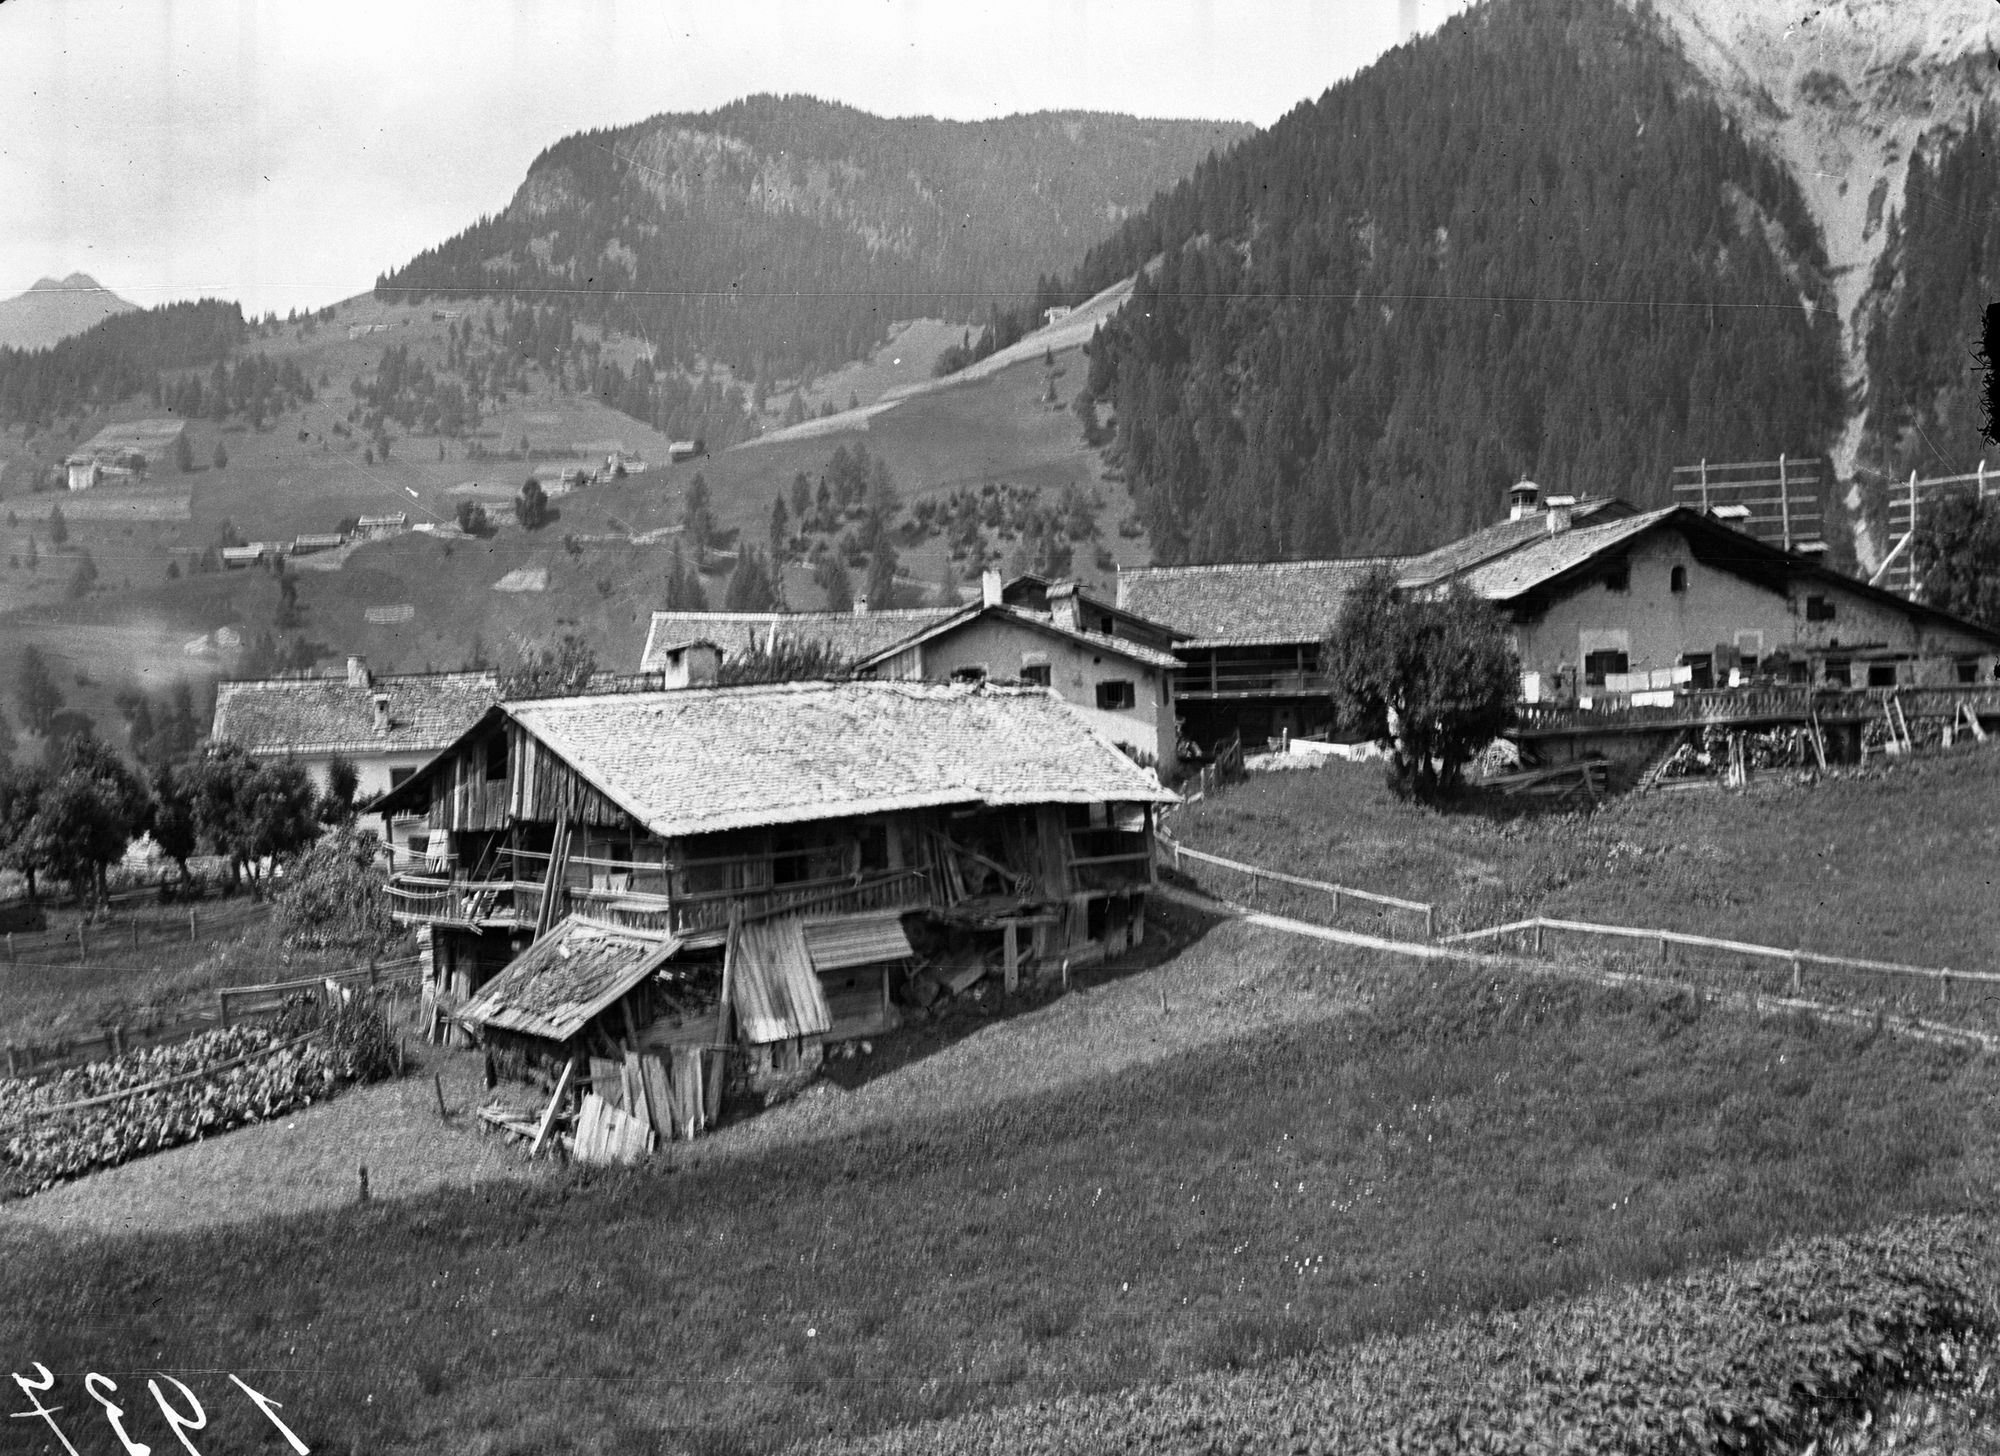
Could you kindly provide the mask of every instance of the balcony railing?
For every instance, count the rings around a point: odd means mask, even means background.
[[[1323,696],[1331,692],[1331,678],[1316,670],[1287,667],[1281,664],[1235,663],[1193,663],[1183,667],[1175,680],[1175,696],[1180,700],[1266,696]]]
[[[1675,690],[1671,703],[1633,704],[1628,696],[1594,693],[1589,708],[1575,702],[1524,704],[1517,709],[1517,729],[1528,734],[1625,727],[1644,728],[1683,725],[1803,722],[1853,722],[1882,715],[1893,696],[1907,718],[1954,717],[1963,703],[1985,717],[2000,714],[2000,685],[1949,685],[1843,689],[1798,685],[1775,685],[1758,687]]]
[[[791,909],[820,914],[838,914],[880,909],[922,907],[930,902],[928,879],[921,870],[898,870],[865,877],[839,876],[767,888],[717,891],[670,897],[617,886],[564,885],[558,913],[577,911],[636,928],[692,933],[725,928],[735,905],[745,920]],[[515,879],[468,879],[402,874],[385,887],[395,919],[404,924],[446,923],[494,928],[531,928],[540,923],[545,885],[538,881]]]

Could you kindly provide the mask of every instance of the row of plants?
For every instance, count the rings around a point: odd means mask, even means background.
[[[272,1027],[236,1026],[42,1076],[0,1080],[0,1198],[28,1195],[99,1169],[289,1112],[332,1095],[345,1085],[384,1079],[396,1070],[394,1039],[379,1011],[361,999],[323,1008],[316,997],[301,997]],[[235,1066],[92,1108],[23,1119],[38,1109],[59,1107],[172,1079],[249,1057]],[[311,1030],[321,1034],[309,1041],[271,1051]]]
[[[1489,1453],[1772,1452],[1847,1447],[1911,1391],[1945,1392],[1976,1425],[1994,1421],[1991,1364],[2000,1311],[1993,1231],[1983,1220],[1959,1216],[1906,1221],[1875,1232],[1790,1241],[1760,1258],[1656,1284],[1538,1305],[1429,1330],[1123,1392],[1068,1397],[898,1430],[856,1442],[825,1441],[808,1448],[819,1453],[998,1453],[1323,1451],[1349,1453],[1461,1450]]]

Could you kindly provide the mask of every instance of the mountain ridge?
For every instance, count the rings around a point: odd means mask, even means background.
[[[1083,111],[1025,113],[989,121],[886,118],[807,96],[759,94],[706,113],[664,113],[628,126],[574,133],[538,155],[508,206],[379,279],[378,297],[510,294],[556,305],[580,318],[641,336],[667,359],[691,367],[713,358],[764,384],[861,357],[895,320],[930,316],[972,323],[994,304],[1019,300],[1208,153],[1251,132],[1242,123],[1154,120]]]

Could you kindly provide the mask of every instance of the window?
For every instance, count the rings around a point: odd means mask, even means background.
[[[985,682],[988,671],[983,663],[958,667],[952,671],[950,680],[955,683],[970,684],[976,685]]]
[[[1975,684],[1977,680],[1977,673],[1978,663],[1976,659],[1961,659],[1956,664],[1956,680],[1962,684]]]
[[[1586,654],[1584,661],[1584,677],[1586,685],[1602,686],[1608,674],[1623,674],[1629,672],[1629,657],[1625,651],[1603,650]]]
[[[1811,621],[1835,621],[1836,614],[1834,604],[1823,596],[1808,596],[1806,600],[1806,620]]]
[[[1020,681],[1024,684],[1045,687],[1052,686],[1052,671],[1050,666],[1045,663],[1024,665],[1020,673]]]
[[[1670,575],[1670,591],[1674,593],[1684,593],[1687,589],[1687,572],[1685,566],[1676,565],[1671,568]]]
[[[505,779],[508,771],[508,745],[506,733],[502,732],[488,741],[486,756],[485,778],[490,781]]]
[[[1868,687],[1894,687],[1897,682],[1897,671],[1895,662],[1871,663],[1868,667]]]
[[[399,787],[412,776],[415,771],[414,767],[391,767],[390,772],[390,785],[392,789]]]
[[[1824,676],[1827,684],[1843,687],[1851,686],[1851,664],[1845,659],[1828,659],[1825,664]]]
[[[1762,657],[1763,649],[1763,633],[1760,628],[1736,631],[1734,644],[1738,655],[1740,669],[1745,676],[1754,673]]]
[[[1705,654],[1684,654],[1680,662],[1691,671],[1690,686],[1695,689],[1709,689],[1714,686],[1713,655]]]
[[[1621,593],[1629,590],[1629,564],[1623,560],[1607,565],[1602,578],[1603,584],[1607,590]]]
[[[1111,680],[1099,682],[1096,687],[1096,705],[1101,710],[1114,711],[1134,708],[1136,701],[1135,685],[1129,680]]]

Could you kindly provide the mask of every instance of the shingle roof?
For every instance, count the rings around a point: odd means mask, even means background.
[[[1067,704],[1046,690],[861,681],[840,683],[792,683],[510,703],[504,710],[652,832],[665,838],[941,805],[1176,801],[1151,774],[1093,731]]]
[[[1498,522],[1432,551],[1406,560],[1398,576],[1402,585],[1422,586],[1468,569],[1530,543],[1549,537],[1547,513],[1539,510],[1521,519]],[[1625,502],[1604,498],[1586,499],[1577,502],[1569,509],[1570,529],[1636,513]]]
[[[461,1013],[462,1019],[493,1027],[566,1042],[676,953],[680,942],[671,936],[629,928],[573,915],[560,922],[509,964]]]
[[[489,671],[381,676],[367,686],[354,685],[346,677],[281,679],[220,683],[211,738],[234,741],[256,754],[303,753],[435,752],[450,744],[500,698],[497,675]],[[389,725],[386,732],[375,731],[374,697],[382,692],[389,696]]]
[[[641,663],[641,671],[660,670],[667,645],[705,638],[721,648],[726,657],[736,657],[768,642],[774,629],[782,639],[795,642],[824,644],[847,663],[876,653],[919,632],[952,613],[952,608],[890,610],[862,613],[756,613],[657,611],[652,616]]]
[[[927,627],[855,663],[861,669],[913,645],[951,632],[985,617],[1016,623],[1027,630],[1036,631],[1087,645],[1093,650],[1113,654],[1165,671],[1180,667],[1180,659],[1169,653],[1105,633],[1069,628],[1053,621],[1049,615],[1014,606],[973,604],[943,617]]]
[[[1574,528],[1552,535],[1545,533],[1511,552],[1465,573],[1461,580],[1474,593],[1489,600],[1504,601],[1536,587],[1657,526],[1679,508],[1670,507],[1598,525]]]
[[[1401,568],[1404,558],[1363,558],[1341,560],[1148,568],[1119,574],[1117,606],[1171,626],[1186,638],[1176,645],[1195,648],[1286,644],[1322,638],[1331,630],[1347,595],[1380,563]]]
[[[1330,631],[1348,594],[1378,565],[1389,565],[1402,586],[1430,585],[1549,537],[1546,514],[1539,511],[1523,519],[1499,522],[1422,555],[1138,569],[1119,574],[1118,606],[1169,625],[1186,636],[1175,645],[1185,648],[1279,645],[1321,639]],[[1573,524],[1632,509],[1620,501],[1598,498],[1579,501],[1569,513]]]

